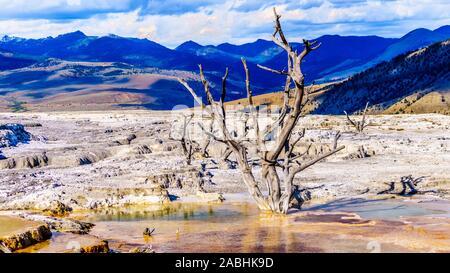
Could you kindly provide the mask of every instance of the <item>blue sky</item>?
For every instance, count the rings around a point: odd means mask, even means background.
[[[176,46],[184,41],[192,40],[205,44],[218,44],[223,42],[242,43],[253,41],[259,38],[269,39],[272,28],[272,7],[276,6],[282,15],[285,31],[292,40],[299,40],[303,38],[314,38],[324,34],[359,35],[378,35],[388,37],[399,37],[411,30],[420,27],[433,29],[450,23],[450,0],[264,0],[155,0],[0,0],[0,35],[7,35],[37,38],[57,35],[63,33],[80,30],[89,35],[99,35],[116,34],[122,36],[148,38],[170,47]]]

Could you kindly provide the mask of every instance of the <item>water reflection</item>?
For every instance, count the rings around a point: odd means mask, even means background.
[[[176,221],[181,220],[190,221],[221,221],[224,219],[235,219],[247,216],[249,215],[250,204],[242,204],[231,207],[224,206],[217,204],[206,204],[184,203],[176,203],[174,204],[168,204],[143,207],[115,208],[97,211],[95,213],[88,215],[87,220],[100,222],[107,221],[136,221],[159,220]]]
[[[156,252],[223,252],[227,253],[240,252],[246,253],[257,252],[370,252],[369,244],[374,241],[381,244],[381,252],[431,251],[436,249],[440,251],[450,251],[450,220],[423,217],[437,212],[420,206],[397,201],[382,200],[345,199],[347,200],[336,200],[327,204],[316,206],[312,205],[301,211],[294,211],[286,216],[260,212],[254,204],[249,202],[226,202],[222,204],[188,203],[175,202],[167,205],[122,208],[91,212],[86,215],[77,215],[82,219],[96,224],[90,234],[109,241],[112,248],[116,250],[126,252],[137,246],[151,246]],[[43,248],[54,249],[58,242],[64,239],[56,237]],[[156,230],[151,236],[144,236],[143,231],[148,228]],[[420,218],[407,218],[408,224],[401,221],[401,216]],[[418,222],[419,228],[413,225]]]

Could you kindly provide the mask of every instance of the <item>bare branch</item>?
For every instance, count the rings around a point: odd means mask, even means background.
[[[306,129],[303,129],[302,131],[298,133],[297,137],[291,144],[288,151],[289,156],[291,155],[295,147],[300,140],[304,137],[306,133]]]
[[[223,104],[225,100],[226,94],[226,83],[229,72],[229,70],[227,67],[224,75],[222,79],[222,86],[221,103]]]
[[[202,108],[204,107],[202,99],[197,96],[195,92],[185,80],[181,78],[177,78],[177,79],[191,94],[194,99]]]
[[[180,140],[179,140],[183,150],[184,156],[185,154],[186,160],[188,165],[191,165],[193,152],[194,152],[193,143],[193,141],[189,138],[188,131],[188,127],[191,122],[193,118],[193,114],[189,115],[183,115],[183,120],[182,135]]]
[[[349,116],[347,112],[345,110],[344,112],[346,115],[348,121],[352,126],[356,128],[357,132],[362,133],[365,128],[369,126],[368,122],[367,124],[366,121],[366,115],[369,104],[369,102],[367,102],[364,110],[362,114],[362,120],[360,121],[352,120]]]
[[[293,161],[291,162],[295,161],[300,158],[303,157],[308,154],[312,146],[312,143],[310,143],[304,153],[302,153],[291,158],[290,161]]]
[[[204,87],[204,88],[207,98],[209,104],[212,105],[214,104],[214,100],[210,90],[209,82],[205,78],[203,70],[202,65],[199,65],[200,75],[202,83]]]
[[[259,128],[258,113],[256,110],[254,105],[252,93],[250,85],[249,72],[247,64],[245,59],[243,57],[242,59],[242,63],[244,67],[246,78],[246,87],[248,102],[253,121],[253,124],[257,140],[258,146],[258,152],[261,151],[263,143],[263,138],[262,140],[260,130]]]
[[[226,84],[229,72],[228,68],[227,67],[224,75],[222,79],[222,92],[220,101],[220,105],[222,113],[222,117],[225,123],[226,121],[226,114],[224,105],[226,94]]]
[[[357,128],[358,127],[355,122],[351,119],[346,111],[344,111],[345,115],[346,115],[347,119],[351,125],[352,125]]]
[[[211,143],[212,136],[207,135],[207,139],[206,140],[203,144],[202,151],[203,156],[205,157],[209,157],[208,149]],[[214,129],[214,119],[213,118],[209,124],[208,131],[208,132],[212,134]]]
[[[341,137],[341,133],[342,132],[338,131],[337,132],[335,135],[333,143],[333,149],[337,149],[338,142]]]
[[[267,70],[268,71],[276,74],[287,75],[289,74],[288,71],[277,70],[269,68],[265,66],[263,66],[259,64],[257,64],[258,67],[264,70]]]
[[[369,102],[367,102],[365,108],[363,112],[363,117],[361,123],[362,129],[363,129],[368,126],[366,124],[365,122],[366,118],[366,114],[369,104]]]
[[[274,6],[273,10],[275,18],[275,31],[272,36],[273,36],[272,39],[276,44],[283,48],[288,52],[290,52],[293,50],[292,49],[287,40],[282,29],[280,21],[281,15],[278,15],[276,11],[276,9]],[[277,33],[279,36],[279,38],[276,37]]]
[[[245,59],[243,58],[241,58],[242,63],[244,67],[245,73],[246,78],[245,83],[247,93],[247,97],[249,106],[254,106],[252,92],[250,87],[249,72],[247,64]]]
[[[205,129],[202,124],[199,124],[199,126],[203,132],[212,138],[216,141],[223,143],[227,143],[227,141],[223,139],[218,138],[215,134]]]
[[[310,161],[305,164],[303,164],[297,168],[292,171],[292,172],[294,175],[306,169],[319,162],[332,155],[346,148],[344,147],[346,146],[340,146],[339,148],[333,149],[333,150],[318,157]]]

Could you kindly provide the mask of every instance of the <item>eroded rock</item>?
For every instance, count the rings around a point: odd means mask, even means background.
[[[60,217],[68,215],[72,210],[73,209],[69,206],[59,201],[56,200],[52,201],[49,208],[43,211],[51,216]]]
[[[356,150],[355,149],[346,156],[345,159],[361,159],[370,157],[375,155],[376,154],[374,150],[370,148],[367,148],[361,145],[362,146],[358,146]]]
[[[105,150],[93,150],[78,157],[77,162],[78,160],[79,165],[87,165],[92,164],[107,158],[111,156],[111,154],[109,151]]]
[[[138,137],[134,134],[132,134],[128,135],[125,139],[121,139],[114,142],[113,144],[120,145],[130,145],[131,142],[137,138]]]
[[[100,188],[95,190],[99,194],[108,196],[105,198],[88,200],[85,206],[86,207],[93,210],[100,210],[115,207],[127,205],[138,204],[153,204],[170,202],[170,198],[169,193],[165,188],[158,184],[152,184],[147,187],[143,188],[123,188],[111,190],[109,189],[104,189],[103,192]]]
[[[16,169],[31,168],[35,168],[47,166],[49,162],[49,158],[48,158],[46,153],[44,152],[45,153],[36,154],[28,156],[21,156],[13,158],[3,159],[5,160],[0,161],[0,169]]]
[[[32,137],[32,135],[28,132],[27,132],[22,124],[3,124],[5,125],[0,125],[0,148],[7,147],[15,146],[20,143],[26,143],[30,141]]]
[[[140,145],[133,147],[133,152],[136,154],[142,155],[145,154],[151,154],[152,152],[152,150],[146,145]]]
[[[104,240],[99,243],[91,246],[85,246],[80,248],[80,253],[109,253],[110,251],[108,241]]]
[[[19,250],[50,239],[52,235],[49,225],[41,225],[31,229],[27,231],[16,234],[2,238],[0,238],[0,242],[4,247],[12,252]]]
[[[46,223],[50,228],[61,232],[67,232],[77,234],[87,234],[94,226],[94,224],[71,219],[64,218],[60,218],[49,216],[37,214],[22,213],[18,215],[25,219],[33,221],[37,221]]]
[[[198,170],[194,168],[188,169],[169,172],[166,172],[159,174],[149,176],[145,181],[146,184],[154,185],[155,187],[159,186],[163,189],[173,188],[182,189],[188,192],[194,193],[202,189],[204,182],[204,178],[205,176],[202,171]]]
[[[150,142],[149,147],[152,151],[157,152],[168,152],[172,151],[181,150],[181,148],[178,142],[177,141],[173,141],[171,140],[167,141],[159,139],[156,139],[158,140],[154,140],[151,144]]]
[[[217,202],[221,203],[221,202],[225,201],[225,199],[222,193],[209,193],[202,191],[198,191],[196,195],[202,199],[203,201],[210,202]]]

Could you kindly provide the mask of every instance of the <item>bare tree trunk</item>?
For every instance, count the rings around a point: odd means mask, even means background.
[[[206,139],[203,143],[203,145],[201,149],[201,153],[204,158],[208,158],[209,156],[208,149],[211,143],[211,136],[207,134]],[[212,135],[214,127],[214,122],[213,120],[209,123],[208,130]]]

